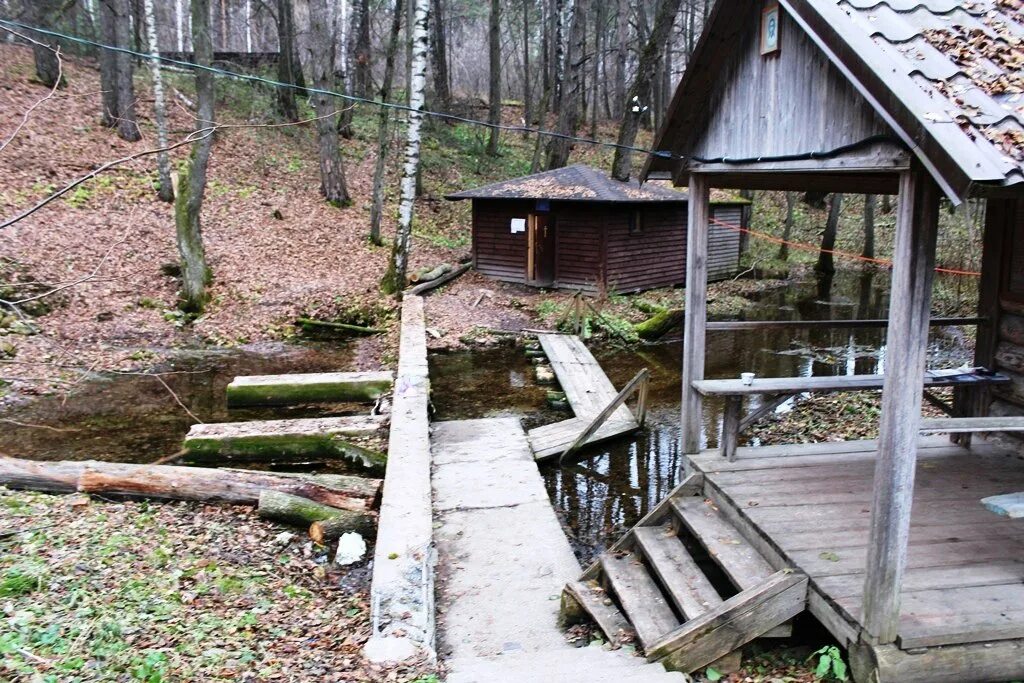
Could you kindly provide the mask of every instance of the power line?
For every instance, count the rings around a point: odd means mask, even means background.
[[[332,96],[356,103],[408,112],[418,111],[408,105],[360,97],[323,89],[307,87],[248,74],[243,74],[223,69],[141,52],[122,47],[109,45],[81,37],[38,27],[7,19],[0,19],[0,25],[12,26],[80,44],[130,55],[147,60],[155,60],[187,69],[208,71],[216,75],[253,82],[280,88],[289,88],[313,94]],[[588,138],[533,127],[509,125],[468,118],[448,113],[423,109],[419,111],[423,115],[446,120],[482,126],[509,132],[535,134],[585,144],[629,151],[669,159],[683,160],[681,156],[672,153]]]

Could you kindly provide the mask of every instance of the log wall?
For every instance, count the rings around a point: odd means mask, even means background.
[[[992,386],[993,402],[989,409],[991,414],[1001,416],[1024,415],[1024,200],[994,200],[989,200],[987,220],[993,222],[989,227],[1001,231],[1005,236],[999,280],[998,319],[995,338],[995,350],[992,357],[994,368],[1012,377],[1011,384]]]
[[[573,203],[553,203],[550,210],[556,243],[555,287],[596,293],[603,281],[611,292],[628,293],[659,287],[682,285],[685,279],[687,209],[685,205],[641,206]],[[475,200],[473,211],[473,247],[474,267],[484,275],[502,281],[527,284],[528,238],[526,233],[511,233],[510,224],[513,218],[527,219],[535,206],[533,201],[503,200]],[[708,273],[710,282],[732,277],[738,270],[741,233],[713,223],[709,225]],[[743,206],[719,203],[710,209],[714,219],[737,226],[743,225]],[[631,231],[630,225],[639,209],[640,229]]]

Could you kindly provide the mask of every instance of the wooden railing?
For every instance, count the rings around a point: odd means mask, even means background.
[[[709,331],[768,330],[777,329],[838,329],[861,328],[886,328],[890,322],[886,319],[843,319],[841,320],[788,320],[722,321],[708,322],[705,328]],[[978,325],[988,322],[986,317],[949,317],[947,318],[932,318],[929,322],[929,326],[955,326]]]

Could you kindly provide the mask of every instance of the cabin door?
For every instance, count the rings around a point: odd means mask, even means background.
[[[528,266],[527,278],[530,284],[541,286],[550,286],[555,280],[555,243],[554,222],[549,213],[538,213],[529,215],[528,228],[529,237],[528,244]]]

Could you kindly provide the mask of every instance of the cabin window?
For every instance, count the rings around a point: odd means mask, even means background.
[[[642,234],[644,227],[644,218],[643,211],[639,209],[632,211],[629,215],[629,219],[628,223],[629,227],[629,235],[635,235]]]

